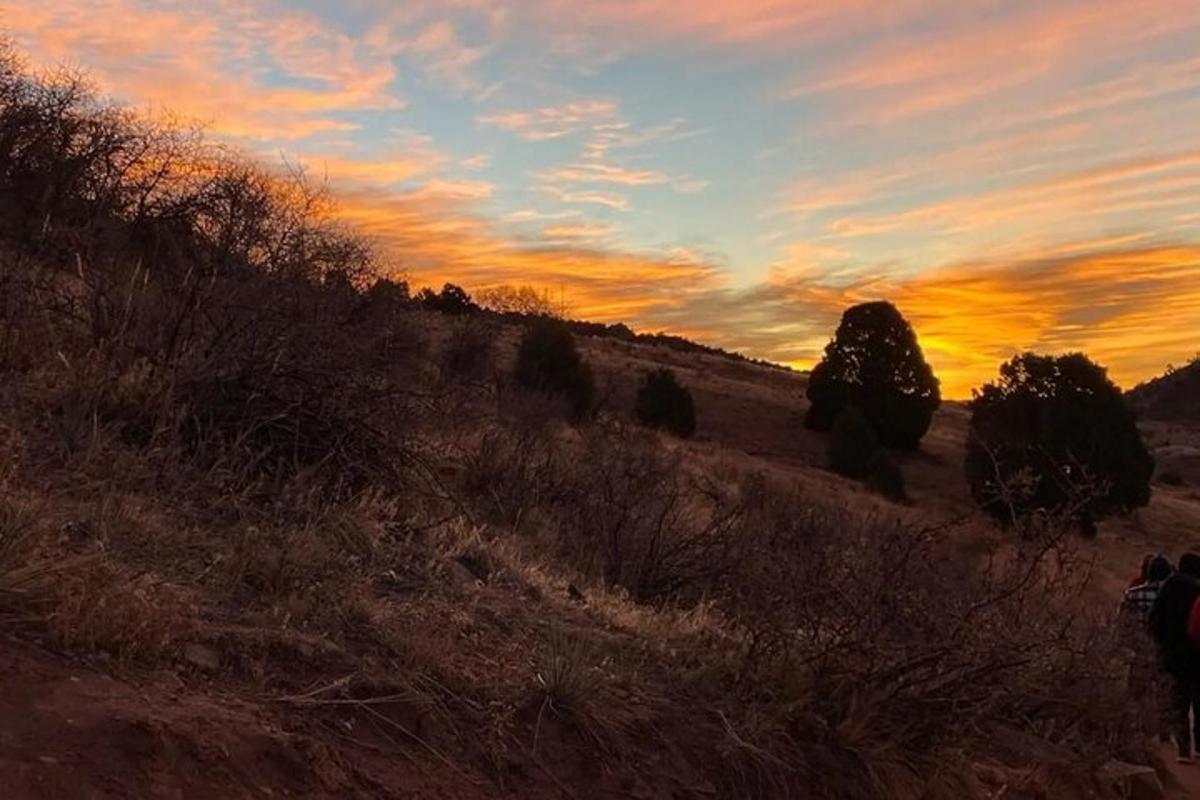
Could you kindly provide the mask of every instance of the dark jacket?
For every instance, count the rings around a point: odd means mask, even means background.
[[[1163,583],[1150,613],[1150,625],[1163,667],[1168,672],[1178,678],[1200,681],[1200,648],[1188,639],[1188,623],[1193,603],[1200,597],[1200,581],[1185,574],[1176,574]]]

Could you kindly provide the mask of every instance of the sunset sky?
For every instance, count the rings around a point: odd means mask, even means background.
[[[499,284],[530,284],[562,296],[579,317],[674,332],[759,357],[807,367],[818,357],[845,305],[869,299],[889,298],[911,319],[948,397],[964,397],[1017,350],[1085,350],[1128,387],[1200,352],[1200,3],[1195,0],[990,1],[846,0],[709,0],[692,3],[640,0],[254,1],[248,0],[0,0],[0,26],[38,67],[67,64],[84,68],[103,92],[150,113],[174,112],[272,163],[301,163],[335,187],[345,215],[377,239],[389,262],[419,285],[451,280],[473,290]]]

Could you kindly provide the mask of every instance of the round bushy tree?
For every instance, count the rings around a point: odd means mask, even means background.
[[[1105,369],[1078,353],[1056,357],[1025,353],[1002,365],[999,380],[974,392],[964,468],[974,499],[986,511],[1008,526],[1034,511],[1069,512],[1088,530],[1094,520],[1113,513],[1124,513],[1148,503],[1154,463],[1136,426],[1133,412],[1119,388],[1108,379]]]
[[[577,351],[573,335],[567,325],[560,320],[542,317],[535,320],[526,330],[519,345],[514,376],[520,385],[531,390],[561,395],[568,400],[573,418],[582,419],[591,412],[595,390],[593,376],[590,368]]]
[[[874,431],[866,418],[856,406],[847,406],[838,415],[833,425],[828,444],[828,454],[830,466],[834,471],[846,476],[860,479],[867,476],[869,465],[873,456],[879,448],[879,443]]]
[[[934,413],[940,404],[939,383],[923,356],[913,329],[894,306],[886,302],[871,302],[851,307],[844,313],[834,338],[826,347],[824,357],[811,374],[807,390],[810,407],[805,418],[806,427],[827,432],[846,406],[857,406],[883,445],[904,450],[914,450],[928,429]]]
[[[647,372],[637,394],[635,409],[638,420],[644,425],[665,430],[682,438],[690,437],[694,433],[696,425],[694,402],[690,391],[679,383],[674,372],[665,368]]]

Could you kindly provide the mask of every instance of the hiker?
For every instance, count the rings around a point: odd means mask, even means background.
[[[1148,553],[1143,557],[1138,574],[1130,581],[1127,588],[1132,589],[1147,583],[1149,566],[1156,556],[1154,553]]]
[[[1162,583],[1172,576],[1173,568],[1166,556],[1152,554],[1143,564],[1143,582],[1126,590],[1120,608],[1120,620],[1123,636],[1131,651],[1128,682],[1128,691],[1134,702],[1138,728],[1146,734],[1159,737],[1167,741],[1171,731],[1163,725],[1168,718],[1167,707],[1168,685],[1159,663],[1158,653],[1150,629],[1150,616]]]
[[[1194,740],[1200,743],[1200,644],[1200,604],[1196,603],[1200,595],[1200,555],[1189,553],[1181,557],[1178,571],[1161,585],[1151,611],[1150,622],[1162,667],[1170,679],[1172,722],[1180,763],[1194,764]]]

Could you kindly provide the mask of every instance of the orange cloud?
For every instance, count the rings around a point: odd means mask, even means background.
[[[1051,74],[1059,77],[1084,72],[1117,55],[1144,48],[1150,41],[1197,27],[1194,4],[1182,0],[1114,0],[1100,4],[1011,4],[1003,16],[986,13],[970,16],[968,24],[952,24],[945,8],[927,8],[921,32],[897,38],[893,44],[874,43],[818,69],[783,94],[787,97],[830,96],[837,105],[852,107],[844,123],[878,126],[963,106]]]
[[[68,4],[7,0],[3,22],[6,29],[41,63],[86,63],[90,74],[103,90],[137,103],[169,103],[173,112],[208,122],[217,134],[257,139],[296,139],[319,133],[354,130],[356,125],[340,117],[344,112],[403,108],[404,100],[389,91],[396,72],[385,55],[346,35],[331,30],[306,14],[271,8],[269,24],[256,8],[227,2],[215,10],[200,2],[190,7],[175,6],[148,8],[131,0],[84,0]],[[261,77],[270,70],[289,77],[291,85],[272,85]]]
[[[535,244],[502,235],[490,222],[472,213],[461,197],[426,189],[408,193],[382,192],[366,189],[352,189],[340,193],[342,218],[373,238],[396,271],[409,274],[416,283],[434,285],[449,280],[473,289],[516,283],[560,291],[577,315],[601,321],[638,321],[651,309],[683,302],[691,293],[719,288],[723,283],[718,269],[691,253],[643,253],[581,246],[572,243],[602,237],[612,233],[612,228],[580,222],[545,226],[544,237]]]
[[[1188,358],[1200,348],[1195,335],[1200,328],[1200,244],[1094,249],[1054,258],[1031,258],[989,263],[965,262],[906,280],[871,275],[843,285],[830,285],[814,274],[774,274],[768,281],[742,291],[721,290],[694,296],[680,305],[649,310],[648,316],[659,325],[751,354],[804,367],[815,364],[846,306],[883,298],[895,303],[912,323],[948,397],[967,398],[973,388],[995,377],[999,363],[1026,349],[1049,352],[1083,351],[1108,368],[1113,379],[1126,388],[1162,372],[1167,361]]]

